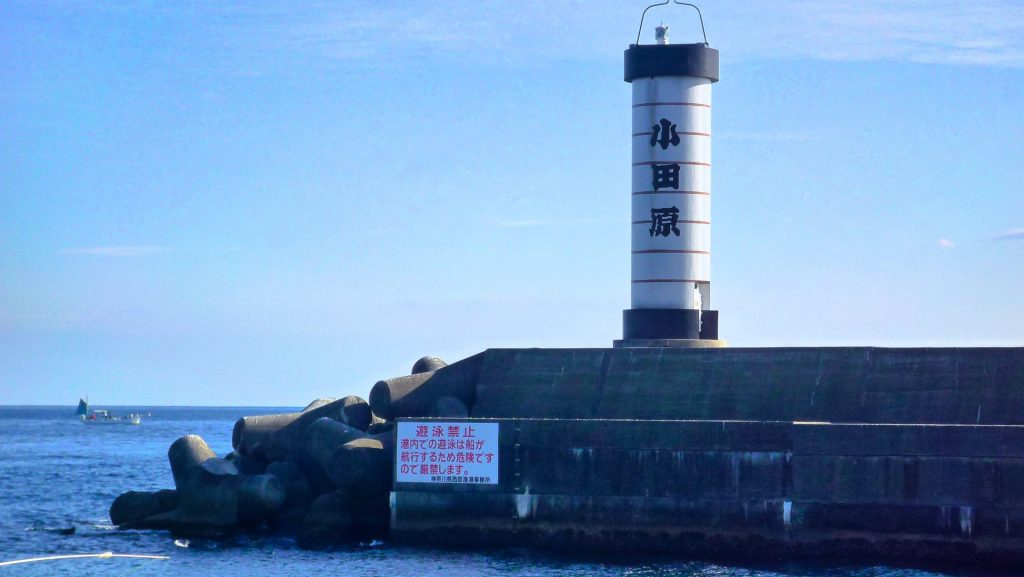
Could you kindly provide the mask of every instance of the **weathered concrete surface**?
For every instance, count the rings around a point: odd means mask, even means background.
[[[335,457],[339,473],[336,477],[339,486],[347,488],[355,495],[384,495],[392,482],[394,446],[393,434],[385,433],[375,437],[367,437],[350,441],[341,446]]]
[[[387,432],[393,431],[395,426],[394,421],[387,421],[389,422],[374,423],[367,429],[367,433],[372,436]]]
[[[791,432],[794,451],[802,455],[864,455],[887,456],[936,456],[981,458],[986,457],[1001,457],[1024,458],[1024,426],[898,425],[830,424],[797,422]]]
[[[308,508],[314,497],[312,488],[298,465],[291,461],[279,461],[267,466],[266,473],[275,477],[279,480],[285,489],[286,497],[282,509],[304,509]]]
[[[280,534],[293,535],[313,547],[359,539],[380,538],[386,535],[394,442],[393,423],[374,419],[367,402],[353,395],[342,399],[316,399],[301,412],[241,418],[236,424],[233,438],[237,451],[219,459],[201,438],[191,434],[174,441],[167,452],[176,489],[152,493],[128,492],[115,499],[110,508],[110,517],[119,527],[165,529],[182,536],[220,537],[241,531],[270,529]],[[428,357],[417,364],[424,366],[443,366],[443,361]],[[372,426],[377,434],[372,437],[364,431]]]
[[[322,473],[328,477],[335,487],[340,487],[347,481],[350,474],[343,448],[351,441],[368,437],[366,433],[328,418],[320,418],[308,427],[306,438],[306,451]]]
[[[429,382],[434,375],[435,371],[426,371],[404,376],[396,377],[379,381],[372,387],[369,398],[372,412],[383,419],[388,420],[396,418],[399,412],[411,413],[404,416],[412,416],[412,414],[425,414],[435,397],[420,399],[415,402],[411,402],[405,399],[414,399],[417,391],[422,393],[428,390],[425,384]],[[409,405],[413,405],[402,410],[402,401]]]
[[[178,506],[179,499],[176,491],[168,489],[151,492],[129,491],[118,496],[111,505],[109,513],[112,524],[125,528],[135,528],[143,524],[146,518],[170,511]]]
[[[469,417],[469,411],[465,404],[460,400],[451,396],[441,396],[433,402],[427,415],[425,416],[441,418],[460,418],[464,419]]]
[[[307,427],[318,419],[326,417],[364,431],[368,428],[372,419],[368,403],[357,396],[349,396],[338,400],[322,399],[316,400],[300,412],[244,417],[238,420],[233,428],[232,443],[235,451],[245,456],[268,462],[284,460],[291,458],[301,463],[305,460],[304,451],[305,432]]]
[[[299,413],[242,419],[235,429],[236,456],[218,460],[202,442],[177,441],[169,454],[177,489],[162,495],[122,495],[110,511],[127,525],[193,530],[268,525],[298,535],[311,548],[387,532],[388,494],[394,470],[393,418],[456,420],[465,413],[499,425],[498,485],[394,484],[390,517],[396,541],[459,545],[488,544],[725,557],[857,556],[1024,567],[1024,349],[891,349],[857,348],[738,349],[635,349],[489,350],[449,366],[429,357],[416,362],[412,375],[377,383],[368,403],[318,400]],[[358,423],[348,407],[356,407],[365,418]]]
[[[557,420],[523,422],[509,446],[519,445],[519,463],[503,460],[515,454],[515,450],[499,456],[499,464],[511,467],[520,482],[520,491],[536,494],[603,496],[683,497],[688,499],[723,498],[773,499],[782,497],[789,424],[765,422],[691,422]]]
[[[433,371],[419,372],[406,376],[379,381],[371,389],[369,403],[373,413],[386,420],[404,417],[427,416],[436,400],[442,397],[454,397],[470,408],[474,402],[481,363],[486,353],[481,353],[449,365],[442,366]],[[437,365],[418,362],[413,371]]]
[[[298,542],[301,547],[307,549],[321,549],[336,544],[342,543],[350,540],[353,534],[353,525],[350,494],[344,488],[319,496],[312,504],[302,523],[298,536]]]
[[[424,356],[416,361],[413,366],[410,374],[416,374],[435,371],[448,365],[447,363],[438,357],[428,356]]]
[[[261,474],[265,472],[268,466],[268,462],[242,455],[235,451],[233,451],[225,456],[225,460],[233,463],[240,474],[250,475]]]
[[[311,503],[316,495],[312,487],[298,464],[292,461],[278,461],[269,465],[266,469],[266,474],[275,476],[284,488],[285,494],[285,499],[280,509],[272,516],[271,523],[272,527],[280,533],[297,535],[308,512]]]
[[[499,419],[499,483],[495,485],[440,485],[421,483],[396,483],[392,510],[392,535],[397,541],[457,545],[513,545],[575,550],[662,552],[708,556],[766,558],[854,555],[917,561],[1024,567],[1024,447],[1022,426],[796,424],[776,421],[676,421]]]
[[[1024,424],[1024,348],[951,348],[893,349],[853,347],[849,348],[611,349],[492,349],[481,353],[479,379],[471,412],[472,417],[684,419],[716,419],[896,423]]]
[[[168,458],[175,485],[180,487],[189,483],[198,478],[207,478],[203,473],[203,465],[207,460],[216,459],[216,455],[202,438],[196,435],[186,435],[176,440],[168,449]]]
[[[159,492],[145,496],[127,493],[115,500],[110,512],[112,520],[117,524],[137,528],[167,529],[175,533],[193,535],[219,534],[259,525],[271,518],[284,504],[286,497],[285,488],[274,475],[241,475],[230,461],[217,458],[202,438],[195,435],[187,435],[175,441],[167,452],[176,488],[172,493]],[[173,501],[173,508],[165,508]]]
[[[353,519],[352,517],[354,534],[361,540],[384,539],[390,538],[389,534],[390,526],[390,502],[389,493],[356,497],[351,503]]]

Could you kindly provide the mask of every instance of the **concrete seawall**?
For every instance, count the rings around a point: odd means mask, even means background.
[[[548,420],[500,419],[500,482],[496,486],[395,484],[392,507],[392,536],[398,541],[443,544],[497,544],[577,550],[652,552],[755,558],[850,555],[1015,566],[1024,562],[1024,426],[837,425],[772,422],[702,421]]]
[[[921,349],[809,348],[805,349],[566,349],[490,350],[466,360],[479,375],[470,422],[499,422],[499,482],[493,486],[396,482],[392,496],[392,535],[397,541],[453,545],[484,544],[524,545],[567,550],[658,552],[724,557],[858,556],[1024,567],[1024,425],[1024,349]]]
[[[1024,424],[1024,348],[920,349],[858,348],[606,349],[491,349],[470,359],[481,364],[472,417],[787,420],[870,423]]]

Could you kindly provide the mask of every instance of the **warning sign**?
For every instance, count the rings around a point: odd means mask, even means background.
[[[416,483],[498,484],[498,449],[499,423],[459,422],[410,422],[400,421],[397,425],[396,482]]]

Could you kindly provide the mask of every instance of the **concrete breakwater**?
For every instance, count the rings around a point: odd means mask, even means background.
[[[395,482],[390,533],[396,541],[441,544],[503,544],[577,550],[649,552],[734,558],[827,557],[846,556],[1017,567],[1024,565],[1024,348],[886,349],[846,348],[685,349],[560,349],[490,350],[445,369],[477,376],[471,415],[476,423],[499,422],[499,482],[490,486]]]
[[[1004,426],[799,424],[761,421],[678,421],[502,419],[500,447],[502,479],[498,485],[443,488],[430,485],[397,483],[392,510],[392,537],[402,542],[534,546],[572,551],[585,550],[692,554],[725,558],[833,557],[840,556],[1020,566],[1024,544],[1024,427]]]
[[[300,412],[243,417],[236,422],[232,435],[233,452],[223,458],[217,457],[202,438],[189,434],[172,443],[167,454],[176,488],[152,492],[130,491],[119,496],[110,507],[111,522],[125,529],[164,529],[181,536],[220,536],[240,531],[269,530],[296,536],[301,547],[314,548],[351,541],[387,537],[395,424],[373,414],[367,401],[355,395],[339,399],[316,399]],[[425,357],[414,364],[412,376],[428,375],[446,364],[435,357]],[[451,416],[467,417],[466,409],[455,407]],[[407,377],[385,382],[406,382]]]
[[[372,512],[376,531],[400,542],[442,545],[521,545],[570,550],[650,552],[725,557],[861,556],[1023,567],[1024,558],[1024,348],[933,349],[855,348],[675,349],[492,349],[452,364],[375,384],[366,403],[349,403],[377,422],[361,432],[342,416],[274,418],[308,424],[282,450],[253,423],[249,434],[236,433],[236,469],[246,462],[289,456],[251,471],[258,480],[216,486],[221,495],[230,491],[271,526],[283,526],[289,517],[306,544],[355,534],[310,515],[334,509],[354,510],[353,494],[371,495],[382,504]],[[398,466],[410,442],[397,431],[494,427],[496,477],[401,477]],[[285,478],[300,472],[320,505],[302,508]],[[176,475],[178,509],[184,509],[184,493],[204,483]],[[215,460],[194,475],[210,480],[218,470]],[[163,492],[147,498],[167,507],[176,496]]]

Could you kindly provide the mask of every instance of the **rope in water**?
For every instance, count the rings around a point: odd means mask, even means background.
[[[96,554],[82,554],[64,555],[34,558],[0,562],[0,567],[26,563],[56,560],[87,558],[123,558],[146,559],[165,560],[170,558],[168,556],[136,554],[115,554],[111,552],[105,552]]]

